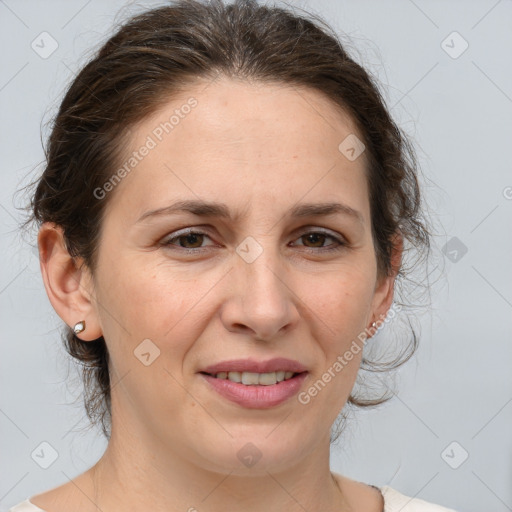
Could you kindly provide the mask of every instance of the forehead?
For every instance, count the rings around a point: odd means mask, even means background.
[[[212,82],[198,82],[174,97],[157,111],[132,128],[122,164],[126,170],[109,203],[109,208],[125,207],[137,218],[148,205],[158,207],[176,200],[191,199],[231,202],[234,209],[247,210],[248,205],[263,205],[275,207],[284,203],[289,206],[304,197],[307,201],[344,199],[361,209],[367,197],[365,153],[351,162],[340,149],[340,144],[349,137],[362,138],[351,117],[321,93],[312,89],[280,84],[251,83],[223,78]]]

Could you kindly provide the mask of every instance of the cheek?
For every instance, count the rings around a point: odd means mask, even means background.
[[[213,299],[205,300],[211,290],[219,280],[218,276],[201,275],[201,279],[184,279],[179,277],[179,271],[161,265],[152,267],[145,262],[135,259],[130,263],[119,260],[119,264],[109,272],[98,276],[102,284],[98,299],[98,310],[101,318],[104,335],[108,342],[110,350],[121,355],[131,353],[143,340],[150,339],[162,351],[170,349],[174,360],[178,359],[176,355],[187,350],[200,333],[204,327],[202,318],[207,318],[206,307],[211,307]]]
[[[312,335],[316,341],[322,363],[317,372],[315,389],[311,389],[312,394],[322,394],[323,398],[317,403],[323,402],[328,410],[337,411],[346,401],[354,384],[359,369],[364,347],[364,338],[373,295],[374,284],[368,277],[372,275],[370,267],[365,270],[352,267],[351,269],[334,273],[327,278],[315,281],[316,285],[309,289],[311,293],[306,303],[309,317],[305,319],[313,328]],[[319,393],[326,387],[326,392]]]
[[[374,283],[371,278],[372,273],[370,268],[363,269],[355,267],[351,267],[327,274],[320,279],[303,280],[303,291],[300,295],[306,297],[305,303],[325,325],[329,327],[331,332],[342,336],[352,334],[356,330],[366,327],[365,323],[369,314],[373,297]]]

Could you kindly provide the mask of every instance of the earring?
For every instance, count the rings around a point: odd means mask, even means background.
[[[374,322],[370,325],[374,328],[378,327],[377,326],[376,322]]]
[[[76,323],[73,328],[75,334],[78,334],[85,330],[85,320],[83,320]]]

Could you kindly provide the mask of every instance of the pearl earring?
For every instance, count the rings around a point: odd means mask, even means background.
[[[83,320],[76,323],[73,328],[75,334],[78,334],[85,330],[85,320]]]

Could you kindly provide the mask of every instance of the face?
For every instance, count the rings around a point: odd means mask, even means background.
[[[211,84],[199,83],[133,128],[126,159],[138,151],[137,164],[110,190],[99,243],[98,264],[93,277],[93,313],[105,338],[111,358],[113,415],[113,436],[127,428],[133,435],[195,464],[218,471],[247,471],[239,456],[253,450],[263,458],[251,471],[282,468],[328,444],[331,426],[344,405],[354,384],[362,353],[352,349],[352,360],[340,359],[370,323],[390,307],[392,280],[379,280],[372,237],[364,154],[352,161],[337,148],[349,134],[359,134],[350,119],[318,92],[279,85],[256,85],[222,79]],[[235,360],[266,361],[283,357],[301,364],[305,371],[290,384],[278,383],[257,396],[253,386],[246,395],[227,384],[229,398],[201,372],[216,363]],[[203,207],[171,208],[178,201],[213,203],[221,209]],[[329,213],[318,208],[329,203],[343,205]],[[275,390],[287,386],[290,397]],[[324,384],[309,392],[320,378]]]

